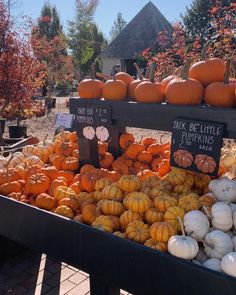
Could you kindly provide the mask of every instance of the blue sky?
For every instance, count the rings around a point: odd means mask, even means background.
[[[107,37],[109,37],[109,32],[117,15],[118,11],[122,13],[125,20],[128,22],[136,15],[145,4],[149,2],[148,0],[100,0],[100,3],[96,11],[95,17],[95,21],[100,29],[105,35]],[[190,6],[193,0],[153,0],[153,2],[167,19],[171,22],[175,21],[180,19],[180,13],[184,13],[186,9],[186,6]],[[30,16],[36,19],[40,14],[41,9],[45,1],[43,0],[17,0],[16,8],[15,6],[14,11],[15,14],[21,12]],[[74,15],[75,9],[75,0],[50,0],[51,5],[56,5],[65,29],[67,25],[67,21],[72,19]]]

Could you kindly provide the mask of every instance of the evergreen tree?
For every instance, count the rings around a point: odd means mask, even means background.
[[[117,15],[117,18],[115,20],[110,32],[109,31],[110,38],[110,42],[114,40],[126,26],[127,24],[127,23],[124,19],[122,15],[123,14],[119,12]]]
[[[224,6],[229,6],[232,1],[230,0],[217,0],[219,1],[211,0],[193,0],[192,4],[188,7],[186,9],[186,13],[181,15],[181,17],[186,28],[187,34],[188,34],[190,43],[197,37],[200,37],[202,44],[206,42],[208,37],[209,37],[209,29],[211,26],[211,11],[212,7],[217,6],[226,7]]]
[[[83,75],[89,72],[89,69],[92,63],[98,56],[105,45],[106,41],[103,35],[99,30],[93,19],[94,15],[96,9],[98,4],[98,0],[76,0],[76,14],[74,20],[70,21],[69,24],[68,42],[72,53],[74,63],[76,67],[80,70]]]
[[[42,8],[40,17],[38,20],[38,24],[40,35],[46,37],[48,41],[52,40],[55,37],[61,34],[62,34],[62,26],[61,24],[59,15],[55,6],[51,6],[49,2],[46,2]]]

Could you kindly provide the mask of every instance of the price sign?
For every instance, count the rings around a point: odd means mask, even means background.
[[[58,112],[55,122],[54,127],[56,128],[65,127],[63,128],[68,128],[68,129],[72,127],[73,122],[74,118],[74,115],[73,114],[59,113]]]
[[[180,168],[191,170],[196,172],[203,173],[213,176],[216,176],[218,172],[221,150],[222,145],[223,141],[224,125],[219,123],[214,123],[203,121],[198,121],[183,119],[178,119],[173,122],[172,134],[171,155],[171,165]]]
[[[106,106],[101,103],[94,104],[89,102],[84,102],[79,105],[77,110],[76,123],[76,127],[79,133],[79,135],[84,137],[87,139],[92,140],[96,138],[101,141],[106,141],[109,137],[109,131],[111,124],[111,110],[109,106]]]

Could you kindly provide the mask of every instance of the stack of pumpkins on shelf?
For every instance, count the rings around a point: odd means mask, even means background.
[[[29,145],[11,156],[0,158],[1,167],[0,174],[0,193],[13,200],[20,201],[91,226],[98,229],[111,233],[121,238],[125,238],[159,251],[166,252],[179,257],[218,271],[222,271],[236,277],[236,180],[225,177],[212,180],[209,176],[171,167],[169,163],[170,143],[156,142],[155,138],[145,138],[136,143],[132,134],[126,133],[120,137],[120,145],[124,152],[118,159],[110,161],[110,155],[107,151],[107,143],[99,143],[100,169],[88,164],[81,167],[78,174],[79,161],[78,140],[76,133],[65,131],[55,137],[54,141],[47,140],[37,145]],[[236,166],[236,150],[234,146],[226,145],[222,150],[222,164],[226,170]]]
[[[128,74],[124,72],[117,73],[114,77],[109,79],[104,83],[97,79],[86,79],[81,81],[78,87],[78,96],[85,99],[101,99],[119,101],[128,99],[142,103],[158,103],[165,102],[176,105],[198,105],[204,102],[208,105],[218,107],[234,107],[236,104],[236,79],[230,77],[231,62],[229,59],[226,63],[219,58],[213,58],[207,59],[206,55],[210,42],[208,42],[203,49],[202,60],[191,65],[191,60],[188,60],[181,70],[167,77],[163,80],[159,82],[154,77],[156,64],[152,63],[150,67],[150,74],[149,79],[145,78],[140,74],[139,79],[135,80]],[[233,73],[236,70],[232,69]]]

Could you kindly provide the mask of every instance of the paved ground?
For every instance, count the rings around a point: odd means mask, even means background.
[[[65,295],[63,294],[72,295],[90,295],[89,275],[73,267],[62,262],[59,262],[52,258],[48,257],[44,254],[39,253],[32,251],[14,243],[4,240],[4,243],[0,238],[0,295]],[[128,293],[121,290],[121,294],[127,295]]]

